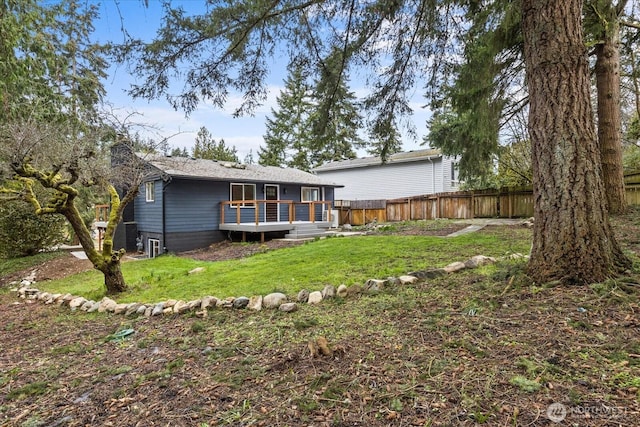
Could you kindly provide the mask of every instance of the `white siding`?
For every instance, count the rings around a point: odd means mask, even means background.
[[[431,160],[425,160],[395,164],[387,164],[374,166],[324,171],[318,171],[318,175],[325,179],[344,185],[345,188],[335,188],[335,199],[342,200],[363,200],[390,199],[442,192],[443,188],[442,157]]]

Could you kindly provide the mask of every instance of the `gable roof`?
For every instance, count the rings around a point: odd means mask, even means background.
[[[314,169],[314,172],[321,172],[334,170],[351,169],[364,167],[379,166],[386,164],[396,164],[421,161],[443,157],[439,149],[424,149],[422,150],[418,150],[396,153],[388,157],[386,163],[382,163],[382,158],[379,156],[366,157],[348,160],[329,162]]]
[[[291,168],[284,168],[251,164],[240,164],[223,161],[167,156],[155,154],[142,154],[137,155],[146,162],[168,176],[182,178],[227,181],[280,183],[287,184],[301,184],[317,186],[338,187],[344,186],[321,178],[314,174]]]

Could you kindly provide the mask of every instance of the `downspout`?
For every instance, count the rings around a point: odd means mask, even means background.
[[[163,176],[164,185],[163,186],[162,209],[162,232],[163,254],[165,254],[169,251],[167,249],[166,222],[166,210],[165,212],[166,206],[166,197],[165,193],[167,188],[172,182],[171,176],[167,175],[165,179]]]

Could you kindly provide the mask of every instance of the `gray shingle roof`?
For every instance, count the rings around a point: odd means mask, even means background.
[[[320,166],[314,169],[314,172],[321,172],[333,170],[349,169],[372,166],[379,166],[383,164],[381,157],[364,157],[362,158],[330,162]],[[387,160],[387,164],[394,164],[421,161],[431,158],[437,158],[442,156],[440,150],[436,149],[425,149],[423,150],[419,150],[397,153],[390,156]]]
[[[344,186],[319,177],[314,174],[291,168],[284,168],[269,166],[237,164],[232,162],[219,161],[181,157],[172,157],[154,154],[139,154],[137,155],[154,167],[168,175],[175,177],[227,181],[281,183],[292,183],[319,186],[342,187]]]

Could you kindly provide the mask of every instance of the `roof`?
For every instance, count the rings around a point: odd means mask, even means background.
[[[339,187],[344,186],[319,177],[314,174],[291,168],[284,168],[251,164],[241,164],[223,161],[167,156],[155,154],[138,154],[139,157],[162,172],[172,177],[195,179],[227,181],[301,184],[318,186]]]
[[[322,172],[336,170],[351,169],[364,167],[379,166],[386,164],[398,164],[412,162],[424,161],[442,157],[440,150],[434,149],[426,149],[420,150],[396,153],[391,156],[390,155],[385,164],[380,156],[365,157],[356,159],[330,162],[320,166],[314,169],[314,172]]]

